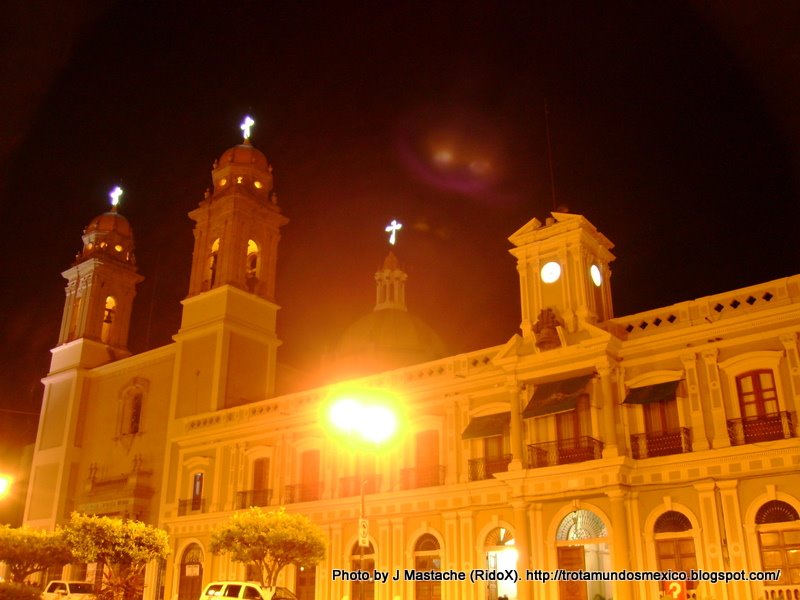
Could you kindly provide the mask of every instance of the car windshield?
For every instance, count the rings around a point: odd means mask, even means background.
[[[93,584],[87,582],[85,583],[69,583],[70,593],[75,594],[89,594],[93,593]]]
[[[295,594],[288,589],[284,587],[276,587],[275,592],[273,596],[273,600],[296,600]]]

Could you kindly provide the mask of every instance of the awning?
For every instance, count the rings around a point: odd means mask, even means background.
[[[463,432],[461,436],[463,440],[494,436],[503,434],[508,428],[510,424],[510,412],[499,413],[471,418],[469,423]]]
[[[624,401],[625,404],[646,404],[674,399],[676,395],[676,390],[680,380],[629,389],[630,390]]]
[[[590,374],[568,379],[537,385],[531,399],[523,411],[523,417],[527,418],[562,412],[574,409],[578,398],[584,391],[587,384],[594,375]]]

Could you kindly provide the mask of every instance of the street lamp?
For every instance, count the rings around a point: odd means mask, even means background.
[[[401,413],[399,401],[390,394],[384,391],[364,389],[358,390],[342,390],[333,396],[327,408],[326,418],[332,433],[340,438],[344,445],[366,453],[374,453],[388,441],[398,436],[401,428]],[[359,569],[363,569],[364,559],[364,548],[369,547],[369,528],[365,513],[365,486],[369,480],[362,476],[360,488],[360,505],[358,529],[359,557]],[[364,584],[359,582],[359,597],[363,600]]]
[[[9,475],[4,474],[0,474],[0,499],[6,497],[10,492],[13,482],[13,478]]]

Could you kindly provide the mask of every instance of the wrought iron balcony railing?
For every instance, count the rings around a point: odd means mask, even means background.
[[[692,452],[690,428],[683,427],[665,431],[636,434],[630,435],[632,454],[633,459],[640,459]]]
[[[603,445],[600,441],[588,436],[579,437],[528,445],[528,468],[535,468],[588,461],[601,458]]]
[[[235,504],[235,509],[238,510],[250,507],[263,507],[271,505],[272,493],[272,489],[259,489],[257,490],[252,490],[240,491],[236,493]]]
[[[284,493],[284,503],[289,504],[301,502],[315,501],[321,498],[322,483],[314,483],[312,484],[298,484],[286,486]]]
[[[510,453],[499,456],[470,459],[468,463],[470,481],[485,480],[493,477],[494,474],[500,472],[506,472],[513,457]]]
[[[760,416],[754,416],[737,419],[729,419],[727,423],[730,440],[732,445],[738,445],[783,439],[795,438],[796,416],[794,412],[783,411]]]
[[[430,466],[406,468],[400,470],[400,488],[404,490],[444,485],[446,469],[444,465],[434,465]]]
[[[207,508],[206,500],[202,498],[194,498],[190,499],[180,499],[178,505],[178,516],[183,516],[192,513],[205,513]]]
[[[380,476],[376,474],[371,474],[363,477],[357,476],[340,477],[339,497],[347,497],[360,495],[362,483],[365,494],[370,494],[377,493],[380,488]]]

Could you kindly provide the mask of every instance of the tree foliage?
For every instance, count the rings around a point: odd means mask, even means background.
[[[25,578],[34,573],[69,563],[72,557],[61,531],[54,532],[34,529],[28,527],[12,528],[6,525],[0,527],[0,562],[5,562],[8,568],[11,581],[22,583]]]
[[[169,541],[167,532],[141,522],[108,517],[89,516],[73,513],[70,521],[64,528],[65,539],[72,548],[73,555],[79,560],[86,562],[99,562],[104,564],[103,582],[98,596],[102,599],[128,600],[141,593],[142,577],[147,563],[154,559],[165,559],[169,552]]]
[[[252,564],[260,568],[262,581],[262,585],[271,586],[276,585],[278,575],[285,566],[292,563],[305,567],[311,567],[325,557],[325,538],[320,528],[304,515],[285,512],[284,508],[268,512],[256,507],[237,512],[221,527],[212,534],[210,549],[215,554],[228,553],[233,561]]]

